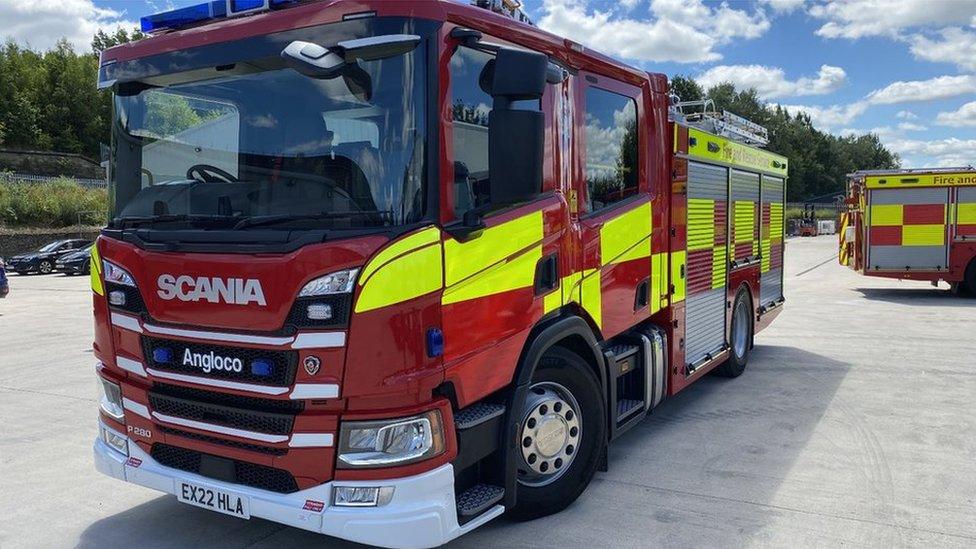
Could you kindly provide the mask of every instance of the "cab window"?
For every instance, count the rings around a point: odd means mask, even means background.
[[[489,115],[492,110],[493,99],[487,91],[490,67],[489,62],[495,58],[493,54],[462,46],[457,49],[450,62],[450,77],[452,97],[451,114],[453,125],[454,179],[454,219],[461,219],[466,211],[491,204],[489,181],[488,150]],[[514,108],[529,110],[541,110],[541,101],[520,101],[515,103]]]
[[[632,98],[595,87],[589,87],[586,92],[585,126],[586,154],[585,174],[587,189],[587,211],[595,212],[638,194],[638,177],[639,155],[636,102]]]

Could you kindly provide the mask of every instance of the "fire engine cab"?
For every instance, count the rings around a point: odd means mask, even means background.
[[[968,167],[861,171],[848,176],[847,211],[841,215],[839,262],[864,275],[890,278],[949,283],[953,290],[967,290],[976,293],[976,168]]]
[[[522,520],[554,513],[572,503],[607,462],[608,446],[661,403],[711,371],[732,378],[744,372],[756,336],[783,308],[783,206],[788,160],[764,150],[765,130],[728,112],[670,100],[665,76],[640,71],[533,27],[512,2],[219,0],[142,19],[149,38],[103,52],[98,84],[114,94],[110,175],[112,218],[92,251],[96,370],[102,389],[95,466],[109,476],[174,495],[182,502],[241,518],[259,517],[345,539],[388,547],[439,546],[505,513]]]

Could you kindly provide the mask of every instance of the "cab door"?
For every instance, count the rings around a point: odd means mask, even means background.
[[[471,48],[455,42],[445,68],[449,76],[445,140],[448,169],[442,178],[441,219],[447,229],[443,236],[444,287],[442,298],[443,355],[447,379],[454,382],[460,406],[476,401],[511,382],[512,370],[508,366],[516,363],[530,331],[560,292],[560,259],[568,222],[566,203],[557,191],[555,160],[552,151],[554,140],[553,106],[558,87],[549,84],[542,101],[517,101],[515,108],[542,111],[546,119],[546,150],[542,193],[532,200],[513,207],[493,207],[489,182],[488,147],[489,117],[493,101],[480,84],[486,70],[491,70],[494,54]],[[461,223],[466,213],[476,208],[483,212],[484,231],[470,238],[457,238],[451,234],[453,227]],[[500,43],[486,36],[485,41]]]
[[[578,80],[580,87],[576,133],[581,136],[583,167],[577,187],[580,198],[582,247],[581,291],[583,309],[607,339],[633,326],[650,315],[651,281],[651,241],[653,222],[647,163],[648,126],[640,122],[644,116],[642,89],[601,75],[581,73]]]

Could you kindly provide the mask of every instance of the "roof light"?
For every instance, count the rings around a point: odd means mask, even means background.
[[[227,16],[227,4],[226,0],[213,0],[208,2],[169,11],[141,18],[141,30],[148,33],[174,29],[215,18]]]
[[[244,15],[265,11],[285,8],[306,2],[309,0],[211,0],[203,3],[148,16],[141,18],[141,27],[143,32],[151,33],[167,30],[172,30],[214,19]]]

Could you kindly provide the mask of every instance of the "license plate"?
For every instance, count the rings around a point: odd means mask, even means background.
[[[179,501],[188,504],[245,519],[250,519],[249,498],[244,496],[211,487],[183,481],[176,481],[176,494]]]

